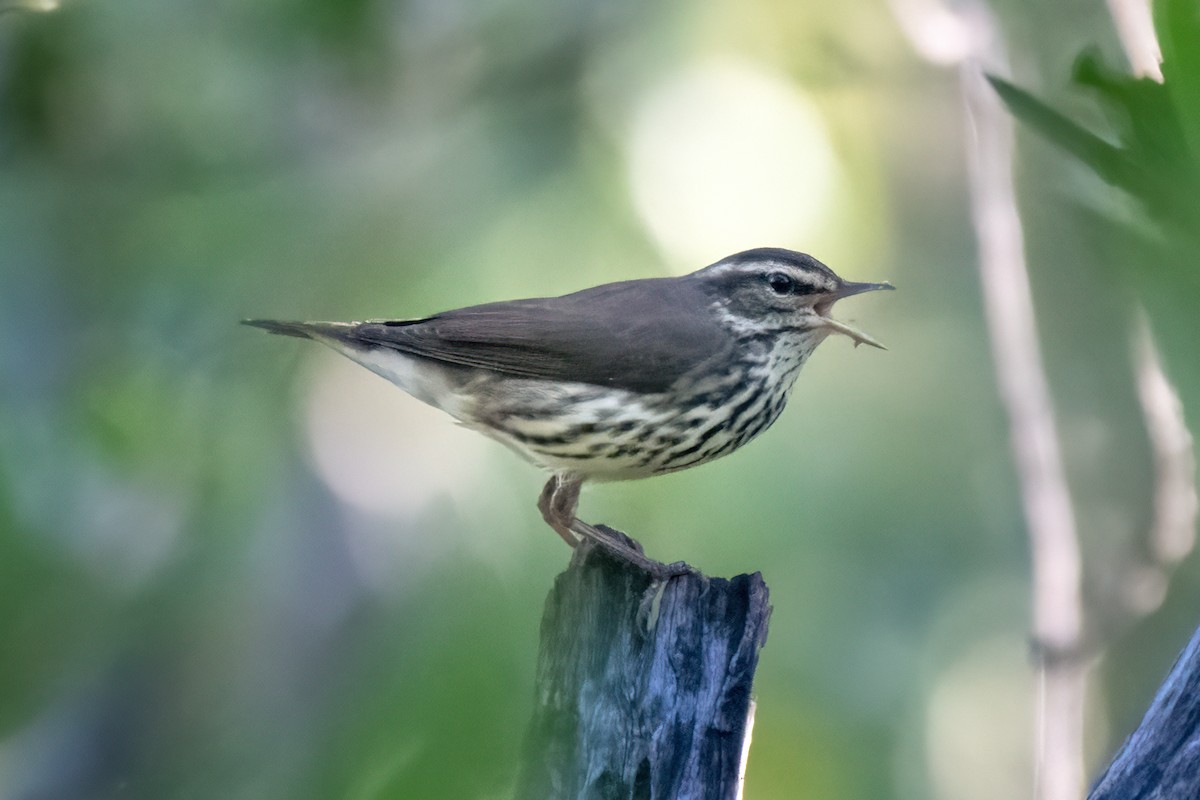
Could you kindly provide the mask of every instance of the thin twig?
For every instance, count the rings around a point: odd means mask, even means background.
[[[1044,800],[1076,800],[1083,792],[1083,707],[1087,673],[1077,659],[1082,637],[1081,560],[1073,510],[1059,446],[1052,403],[1038,342],[1031,290],[1023,250],[1023,237],[1012,181],[1013,159],[1013,124],[975,65],[964,65],[962,79],[964,97],[972,128],[968,152],[973,217],[980,248],[980,269],[996,377],[1009,420],[1010,442],[1014,453],[1031,550],[1033,618],[1033,639],[1038,650],[1039,696],[1037,721],[1039,734],[1035,797]]]
[[[1121,591],[1122,628],[1158,608],[1165,596],[1171,569],[1193,550],[1200,503],[1196,490],[1196,459],[1193,440],[1185,422],[1181,400],[1165,372],[1145,315],[1140,313],[1134,332],[1134,356],[1137,390],[1153,458],[1155,475],[1152,522],[1148,529],[1142,558],[1128,567],[1120,583]]]
[[[1098,653],[1104,646],[1161,605],[1166,595],[1172,570],[1194,547],[1197,518],[1200,508],[1195,487],[1196,461],[1193,441],[1185,422],[1180,400],[1164,369],[1144,310],[1139,309],[1132,334],[1132,353],[1137,391],[1154,463],[1153,517],[1127,562],[1120,564],[1108,585],[1112,590],[1098,594],[1092,629],[1095,638],[1088,648]],[[1107,0],[1114,23],[1134,75],[1162,82],[1161,53],[1147,0]]]
[[[1149,77],[1160,83],[1164,80],[1161,69],[1162,54],[1155,32],[1149,0],[1106,0],[1118,35],[1134,76],[1139,77]]]
[[[1073,509],[1060,450],[1052,403],[1040,351],[1021,226],[1013,184],[1013,132],[1011,120],[982,76],[981,62],[1001,69],[1006,61],[1001,37],[986,7],[976,2],[954,13],[943,7],[917,0],[894,0],[893,7],[921,55],[936,63],[957,64],[968,124],[967,154],[972,216],[979,246],[979,266],[997,384],[1006,411],[1031,551],[1033,610],[1032,627],[1038,661],[1038,683],[1035,797],[1039,800],[1077,800],[1083,793],[1083,715],[1087,667],[1078,657],[1082,641],[1081,560]],[[947,45],[947,34],[956,31],[960,39],[956,46]]]
[[[958,66],[970,130],[967,146],[973,218],[980,247],[980,268],[998,386],[1007,412],[1030,540],[1033,575],[1033,634],[1039,649],[1039,689],[1036,799],[1073,800],[1082,794],[1084,698],[1089,668],[1082,649],[1081,562],[1073,512],[1058,443],[1051,400],[1039,351],[1020,222],[1012,184],[1013,138],[1011,121],[982,80],[979,62],[1003,66],[1003,44],[985,6],[976,3],[954,13],[934,0],[892,0],[893,10],[916,50],[932,63]],[[1154,513],[1142,562],[1128,567],[1118,600],[1128,621],[1152,612],[1164,597],[1171,568],[1193,549],[1199,503],[1195,488],[1196,458],[1179,399],[1162,366],[1144,317],[1135,332],[1136,383],[1155,464]],[[1134,75],[1162,81],[1161,56],[1147,0],[1107,0]]]
[[[1196,463],[1193,440],[1185,421],[1180,398],[1165,373],[1148,324],[1143,316],[1136,332],[1138,382],[1138,392],[1155,461],[1156,479],[1154,523],[1150,532],[1150,551],[1156,562],[1164,566],[1172,566],[1190,553],[1194,546],[1197,515],[1200,508],[1195,485]]]
[[[1155,479],[1152,522],[1147,533],[1144,561],[1130,566],[1124,580],[1120,581],[1123,610],[1133,619],[1121,620],[1127,624],[1155,610],[1165,597],[1171,569],[1194,548],[1197,518],[1200,508],[1195,486],[1196,460],[1193,441],[1185,421],[1181,402],[1164,369],[1145,312],[1139,312],[1133,336],[1136,385],[1154,461]],[[1162,82],[1161,53],[1148,0],[1108,0],[1110,13],[1134,75]]]

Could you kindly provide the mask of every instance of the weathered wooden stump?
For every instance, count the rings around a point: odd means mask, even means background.
[[[1088,800],[1195,800],[1200,797],[1200,630],[1197,630],[1161,686],[1140,725],[1126,741],[1088,796]]]
[[[520,800],[716,800],[739,798],[744,754],[749,742],[752,680],[766,635],[769,613],[768,592],[760,574],[740,575],[730,580],[708,578],[694,571],[663,580],[587,541],[579,546],[568,569],[558,577],[545,605],[536,682],[536,706],[527,739],[515,796]]]

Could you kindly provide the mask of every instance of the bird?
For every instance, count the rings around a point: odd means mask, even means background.
[[[243,324],[324,344],[469,427],[496,440],[551,474],[536,504],[547,524],[573,548],[584,536],[629,551],[576,515],[583,483],[646,478],[698,466],[737,450],[771,426],[785,407],[800,370],[817,346],[831,334],[845,335],[855,343],[886,349],[877,340],[830,316],[835,302],[865,292],[894,289],[890,283],[847,282],[811,255],[787,249],[764,247],[735,253],[688,275],[616,281],[560,296],[494,302],[451,310],[423,318],[353,322],[309,322],[246,318]]]

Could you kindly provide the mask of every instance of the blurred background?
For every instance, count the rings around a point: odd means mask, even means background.
[[[959,78],[914,55],[885,2],[487,0],[33,1],[20,9],[9,2],[0,26],[0,798],[506,798],[531,705],[541,603],[570,554],[533,507],[544,477],[511,454],[319,347],[239,327],[240,318],[343,319],[420,316],[473,302],[562,293],[605,281],[689,272],[738,250],[767,244],[810,251],[850,280],[892,280],[901,291],[847,300],[839,313],[891,347],[883,353],[831,338],[806,366],[787,412],[766,436],[727,459],[676,476],[589,488],[580,515],[630,532],[662,561],[684,559],[713,575],[762,570],[776,606],[757,678],[758,713],[746,789],[748,798],[1015,798],[1029,794],[1032,695],[1026,532],[989,356],[967,200]],[[1152,466],[1129,358],[1130,283],[1093,210],[1113,194],[1064,155],[1022,133],[1018,174],[1034,293],[1091,582],[1103,581],[1137,544],[1151,518]],[[1178,570],[1161,610],[1114,641],[1091,686],[1089,775],[1130,731],[1197,621],[1200,580],[1194,560]],[[993,5],[1010,51],[1009,75],[1089,121],[1100,115],[1068,85],[1071,61],[1087,44],[1119,66],[1122,55],[1101,0],[1032,4],[1004,0]],[[1177,331],[1166,360],[1195,421],[1200,378],[1186,357],[1196,325],[1184,303],[1154,320]]]

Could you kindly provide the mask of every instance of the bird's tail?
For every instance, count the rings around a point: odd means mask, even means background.
[[[353,325],[349,323],[286,321],[262,319],[244,319],[242,324],[263,329],[271,333],[299,338],[318,339],[345,339],[345,334]]]
[[[314,340],[327,346],[398,386],[421,401],[443,410],[461,421],[469,420],[458,396],[457,386],[451,384],[446,365],[407,354],[377,339],[361,335],[361,329],[379,327],[370,323],[342,322],[310,322],[255,319],[245,319],[241,323],[276,334]]]

